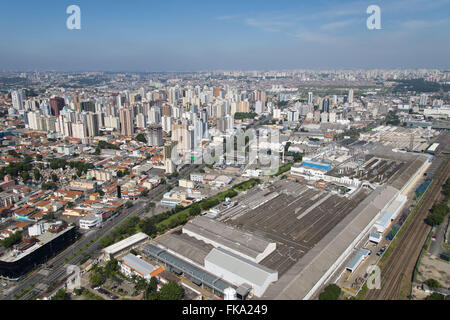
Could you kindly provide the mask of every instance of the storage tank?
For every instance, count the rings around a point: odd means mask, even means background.
[[[237,300],[237,295],[236,290],[230,287],[224,290],[224,300]]]

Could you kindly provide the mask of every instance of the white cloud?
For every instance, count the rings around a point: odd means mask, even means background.
[[[330,30],[334,30],[348,26],[352,24],[355,24],[359,21],[356,19],[349,19],[347,20],[337,21],[322,25],[320,28],[322,30],[328,31]]]

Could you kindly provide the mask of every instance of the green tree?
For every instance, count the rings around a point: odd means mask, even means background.
[[[127,207],[125,208],[129,208],[133,207],[133,202],[131,201],[127,201],[125,205]]]
[[[335,284],[331,284],[324,288],[324,289],[322,293],[320,293],[319,298],[319,300],[338,300],[339,297],[341,293],[341,288]]]
[[[70,295],[63,289],[61,289],[56,292],[56,294],[50,299],[53,300],[70,300]]]
[[[1,241],[2,244],[5,248],[9,248],[16,244],[21,242],[22,236],[22,232],[18,231],[14,233],[7,238]]]
[[[46,220],[51,220],[55,219],[55,217],[54,213],[47,213],[49,214],[45,215],[43,219]]]
[[[160,291],[160,299],[163,300],[180,300],[182,299],[184,295],[184,291],[183,287],[171,281],[172,282],[166,283],[168,284],[163,285]]]
[[[147,140],[144,134],[141,133],[137,135],[135,139],[135,140],[140,142],[147,143]]]
[[[34,179],[35,181],[39,181],[41,179],[41,175],[39,170],[38,169],[34,169],[33,172]]]
[[[159,299],[159,295],[157,291],[157,280],[155,277],[151,277],[150,281],[147,283],[146,284],[143,298],[146,300],[155,300]]]
[[[156,234],[157,232],[156,224],[154,220],[155,219],[148,218],[146,218],[139,222],[139,229],[143,232],[149,236],[152,236]]]
[[[432,279],[427,279],[424,283],[428,286],[432,288],[441,288],[442,286],[437,280],[430,278]]]
[[[425,222],[431,226],[439,225],[442,224],[446,216],[450,210],[450,208],[445,204],[436,204],[432,206],[431,213],[430,213],[425,220]]]
[[[51,182],[49,183],[45,183],[41,184],[41,189],[44,190],[55,190],[57,189],[57,185],[55,183]]]
[[[200,214],[201,213],[201,209],[199,207],[195,206],[196,207],[191,207],[189,210],[189,215],[191,216],[195,216]]]
[[[117,260],[111,255],[110,254],[110,259],[105,266],[104,271],[106,275],[106,276],[111,277],[117,272],[118,272],[120,268]]]
[[[445,300],[445,299],[444,295],[434,292],[433,293],[426,297],[425,300]]]
[[[89,276],[89,281],[92,285],[97,286],[99,286],[103,284],[106,280],[106,275],[101,267],[97,267],[99,268],[94,268]]]
[[[21,173],[22,180],[25,182],[29,180],[30,178],[30,176],[28,172],[26,171],[25,171]]]

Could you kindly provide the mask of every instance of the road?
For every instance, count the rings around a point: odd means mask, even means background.
[[[431,255],[435,257],[439,257],[441,253],[445,252],[446,251],[443,247],[442,245],[444,241],[444,236],[448,222],[448,216],[443,223],[435,228],[434,232],[435,240],[432,240],[430,244],[429,250],[428,250]]]
[[[370,290],[365,299],[370,300],[389,300],[402,299],[401,295],[401,287],[403,280],[412,281],[412,277],[414,269],[416,263],[431,227],[424,223],[424,221],[434,203],[439,200],[441,196],[441,187],[445,182],[450,173],[450,161],[443,162],[443,166],[434,180],[430,188],[426,193],[415,215],[405,229],[401,238],[389,257],[385,262],[381,268],[381,289],[377,290]]]
[[[34,288],[19,299],[24,300],[32,299],[45,291],[47,287],[56,282],[61,282],[68,276],[66,272],[68,264],[72,265],[76,265],[80,262],[84,255],[91,255],[96,251],[101,249],[101,239],[112,232],[116,226],[120,224],[128,217],[144,213],[146,205],[153,201],[157,201],[161,199],[167,186],[175,184],[180,178],[190,173],[196,167],[193,165],[186,165],[179,171],[179,177],[170,179],[164,184],[160,185],[149,192],[145,199],[134,202],[133,207],[123,210],[123,213],[115,216],[104,223],[101,229],[95,230],[84,235],[80,239],[53,258],[48,261],[47,266],[53,265],[51,269],[47,269],[43,266],[39,268],[26,278],[20,281],[20,283],[6,294],[1,297],[2,300],[12,300],[26,290],[33,286]],[[82,253],[73,257],[74,253],[85,247]],[[67,259],[72,258],[66,265]],[[43,288],[39,288],[41,283]],[[201,164],[199,168],[204,167]],[[93,239],[94,243],[90,244]]]

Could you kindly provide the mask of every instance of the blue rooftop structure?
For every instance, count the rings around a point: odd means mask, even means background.
[[[326,170],[327,172],[331,170],[332,166],[332,165],[328,163],[324,163],[312,161],[304,160],[301,165],[304,166],[311,167],[313,168]]]

